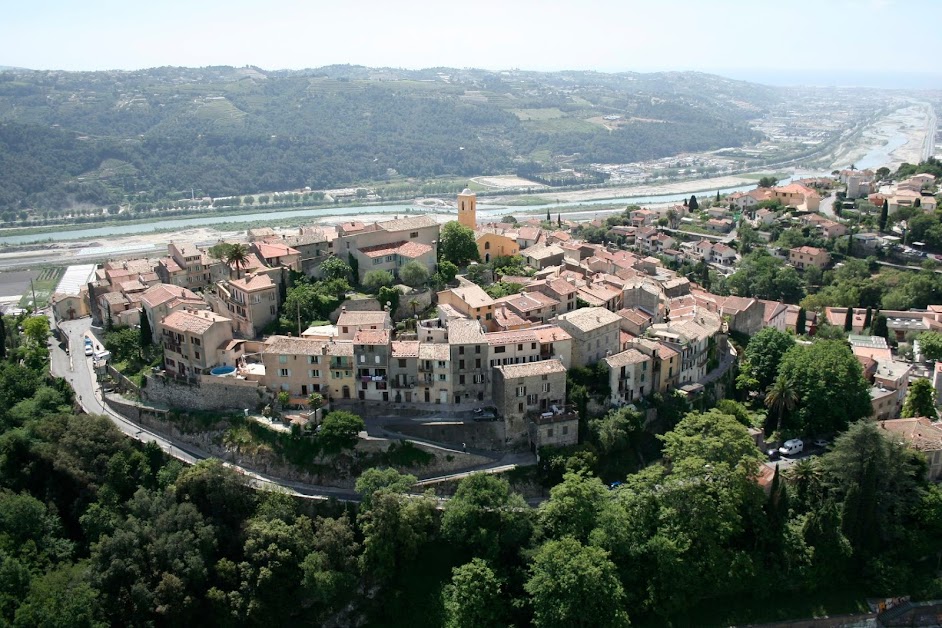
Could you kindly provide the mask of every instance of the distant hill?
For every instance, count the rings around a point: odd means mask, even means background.
[[[267,190],[334,187],[392,176],[469,176],[556,167],[560,163],[582,166],[595,162],[620,163],[741,144],[757,139],[747,123],[780,99],[776,89],[701,73],[494,72],[470,69],[434,68],[416,71],[341,65],[298,71],[269,71],[253,67],[158,68],[129,72],[0,71],[0,210],[8,214],[29,207],[54,212],[75,203],[108,204],[140,191],[144,200],[171,199],[194,189],[201,195],[220,196]]]

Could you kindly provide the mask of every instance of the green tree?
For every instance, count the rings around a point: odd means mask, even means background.
[[[434,531],[436,501],[429,496],[414,497],[381,490],[373,494],[369,507],[361,510],[358,519],[363,538],[363,551],[360,557],[360,565],[364,575],[381,582],[389,580],[399,574],[407,563],[414,559],[421,546],[429,540]]]
[[[379,301],[383,308],[389,307],[390,316],[394,316],[399,306],[399,301],[402,293],[396,287],[390,287],[384,286],[379,288],[377,295],[377,300]]]
[[[458,272],[458,267],[447,259],[443,259],[439,264],[439,274],[441,275],[443,282],[448,283],[454,280]]]
[[[23,331],[29,343],[34,346],[39,347],[45,347],[47,339],[50,334],[50,327],[48,317],[40,315],[38,316],[31,316],[22,323]]]
[[[140,354],[141,335],[139,331],[131,328],[122,326],[123,327],[116,327],[111,330],[106,332],[104,336],[104,345],[107,350],[111,352],[115,361],[124,361],[133,359]]]
[[[759,188],[768,188],[775,187],[778,183],[778,179],[772,176],[764,176],[759,179],[757,186]]]
[[[888,338],[889,332],[888,333],[887,317],[882,314],[877,313],[874,317],[871,329],[871,335]]]
[[[525,544],[531,530],[530,511],[524,499],[511,491],[508,481],[491,474],[477,473],[462,479],[454,496],[447,504],[442,519],[441,531],[445,538],[479,556],[495,560],[506,550],[514,551]]]
[[[758,383],[756,390],[762,391],[767,389],[776,378],[781,360],[784,355],[795,343],[794,338],[787,333],[779,331],[773,327],[765,327],[753,336],[749,341],[744,352],[744,363],[742,371],[746,373]]]
[[[529,594],[534,613],[533,624],[540,628],[560,628],[577,626],[598,627],[629,626],[628,616],[623,608],[625,595],[615,567],[606,551],[598,547],[585,546],[571,536],[556,540],[548,541],[537,550],[530,568],[530,576],[523,588]]]
[[[391,272],[384,270],[371,270],[365,273],[362,283],[362,286],[369,292],[375,294],[383,287],[392,287],[395,283],[395,279]]]
[[[470,562],[453,569],[451,582],[443,589],[443,604],[445,612],[445,627],[450,628],[481,628],[506,626],[506,602],[502,593],[503,583],[487,562],[479,558],[473,558]]]
[[[50,628],[66,627],[89,628],[105,628],[106,624],[99,602],[97,591],[88,583],[85,564],[66,565],[49,571],[33,579],[28,594],[17,610],[13,626],[42,626]]]
[[[417,288],[426,284],[429,278],[429,274],[427,268],[422,264],[414,260],[412,260],[403,265],[399,271],[399,275],[403,282],[410,287]]]
[[[929,331],[920,333],[917,337],[921,352],[926,359],[934,361],[942,360],[942,333]]]
[[[929,380],[925,378],[919,378],[910,384],[907,395],[902,409],[901,416],[905,418],[912,417],[928,417],[935,420],[937,413],[935,407],[935,390]]]
[[[658,437],[663,442],[665,458],[669,461],[677,461],[692,458],[696,458],[711,465],[724,464],[731,468],[741,464],[755,469],[760,459],[760,453],[748,431],[734,416],[712,409],[704,413],[690,412],[680,421],[674,429]]]
[[[569,472],[564,475],[562,483],[553,487],[550,492],[550,499],[543,503],[539,510],[539,522],[546,536],[553,538],[560,538],[567,535],[578,539],[585,540],[594,527],[609,492],[599,479],[584,473]]]
[[[315,411],[323,407],[325,401],[323,395],[317,392],[312,392],[308,397],[307,402],[310,410]]]
[[[241,277],[241,271],[244,269],[249,257],[249,253],[248,248],[243,244],[237,243],[231,245],[226,253],[225,262],[230,268],[234,266],[236,270],[236,278]]]
[[[441,236],[439,246],[439,250],[441,258],[461,267],[472,261],[480,261],[478,249],[473,230],[460,224],[454,220],[445,224],[441,229]]]
[[[391,492],[399,494],[408,493],[418,480],[415,476],[401,473],[395,469],[389,468],[377,468],[373,467],[365,470],[357,479],[355,489],[361,496],[361,502],[364,508],[369,508],[371,500],[376,493],[380,491]]]
[[[799,400],[793,413],[788,414],[784,429],[806,434],[824,434],[842,431],[848,424],[869,415],[872,409],[870,401],[869,386],[862,376],[861,365],[851,351],[846,342],[837,340],[816,340],[809,345],[797,345],[788,350],[781,361],[776,382],[781,379],[792,384]]]
[[[797,271],[782,260],[773,257],[764,249],[757,249],[744,257],[736,272],[727,279],[727,285],[731,292],[739,296],[751,297],[795,303],[801,300],[804,293],[803,281]]]
[[[796,333],[799,337],[805,335],[806,331],[806,323],[807,315],[805,309],[800,307],[796,319]]]
[[[345,606],[354,595],[358,580],[356,576],[356,555],[359,547],[355,540],[355,533],[348,517],[344,516],[337,518],[317,518],[315,524],[316,533],[312,551],[307,555],[300,566],[303,573],[302,589],[307,599],[312,601],[318,619],[324,620],[329,613],[338,611]]]
[[[787,414],[793,411],[798,403],[799,399],[798,394],[791,382],[783,378],[777,378],[769,388],[764,399],[765,404],[777,418],[776,430],[780,438],[784,418]]]
[[[210,257],[220,260],[226,261],[234,245],[226,242],[221,241],[208,249],[208,253]]]
[[[879,230],[881,232],[885,232],[887,226],[888,220],[888,215],[889,209],[888,200],[884,199],[881,209],[878,222]]]
[[[601,453],[607,455],[627,449],[631,444],[633,438],[642,431],[644,420],[640,413],[627,407],[610,410],[604,417],[593,419],[589,422],[589,428],[594,440],[599,446]]]
[[[326,415],[322,423],[318,435],[318,439],[328,451],[338,451],[342,449],[352,449],[359,440],[359,433],[366,428],[362,418],[350,412],[341,410],[335,410]]]
[[[692,213],[699,210],[699,204],[696,195],[691,195],[688,204],[689,211]]]
[[[337,280],[350,281],[352,274],[352,269],[349,264],[345,262],[340,258],[333,254],[320,264],[320,274],[326,280]]]

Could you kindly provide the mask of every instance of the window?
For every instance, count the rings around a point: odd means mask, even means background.
[[[568,434],[568,426],[562,426],[562,435],[564,435],[564,436]]]
[[[475,352],[476,354],[480,354],[481,353],[481,349],[480,345],[476,345],[475,348]]]
[[[412,238],[417,238],[419,234],[417,231],[413,231],[415,232],[411,232],[409,237]]]
[[[486,250],[490,250],[490,243],[488,240],[485,244],[484,249]]]
[[[515,396],[517,397],[521,397],[525,396],[526,392],[526,388],[524,387],[516,387],[515,392]]]
[[[319,362],[319,356],[309,356],[309,364],[318,364]]]
[[[523,350],[523,346],[522,344],[518,344],[517,347],[517,351],[521,351]]]
[[[373,258],[373,265],[378,265],[384,262],[383,257]]]
[[[279,372],[280,377],[289,377],[290,373],[290,369],[285,368],[281,368]]]
[[[438,361],[437,364],[438,368],[445,368],[446,364],[446,362],[444,361]]]
[[[476,369],[480,369],[481,367],[481,359],[479,358],[475,360],[475,367]]]
[[[395,261],[395,256],[393,255],[388,255],[385,257],[385,261],[387,262],[391,262]]]
[[[276,315],[276,307],[274,306],[270,306],[270,313],[272,316]]]
[[[201,346],[201,342],[200,338],[194,337],[193,340],[193,344],[196,346]]]
[[[535,350],[536,348],[536,343],[531,343],[531,350]]]
[[[465,347],[463,346],[459,346],[459,355],[464,355],[465,351]]]
[[[553,428],[548,428],[547,431],[547,436],[548,438],[552,438],[554,434],[554,432]]]
[[[461,374],[463,375],[459,375],[459,384],[464,385],[465,383],[465,375]]]
[[[536,405],[538,402],[538,396],[535,394],[529,394],[531,395],[527,395],[527,404],[530,405]]]
[[[542,384],[542,392],[545,393],[549,393],[550,391],[550,386],[551,386],[549,382],[547,382]]]
[[[494,348],[494,353],[505,353],[507,347],[503,346],[498,346]]]
[[[439,374],[438,376],[438,380],[441,381],[446,381],[446,374]]]
[[[398,366],[401,368],[405,368],[407,364],[407,360],[405,359],[399,359],[398,362]]]
[[[312,379],[316,379],[320,378],[320,371],[318,370],[310,370],[310,375]]]
[[[459,368],[460,370],[464,370],[465,368],[465,361],[463,360],[459,360]]]
[[[257,295],[253,295],[252,300],[252,304],[257,304],[261,302],[261,295],[255,294]]]
[[[195,359],[198,360],[201,358],[199,351],[195,351]]]

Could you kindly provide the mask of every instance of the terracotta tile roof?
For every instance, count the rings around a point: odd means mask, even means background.
[[[359,251],[368,257],[373,258],[381,257],[394,254],[412,259],[417,258],[429,253],[433,250],[431,246],[417,242],[399,241],[399,242],[377,245],[361,248]]]
[[[536,336],[539,342],[543,343],[547,343],[559,341],[571,340],[572,338],[570,334],[560,327],[556,325],[548,325],[531,328],[531,330]]]
[[[500,305],[494,308],[493,319],[498,326],[503,328],[512,327],[516,327],[525,325],[529,322],[524,319],[508,308],[502,305]]]
[[[482,344],[486,343],[486,337],[480,322],[476,320],[456,319],[447,322],[448,340],[449,344]]]
[[[384,311],[348,311],[341,312],[337,322],[337,326],[379,325],[383,326],[386,324],[389,317],[388,313]]]
[[[880,428],[902,438],[904,442],[915,449],[922,451],[935,451],[942,450],[942,429],[925,417],[909,418],[880,421]]]
[[[494,300],[481,288],[475,284],[469,282],[444,292],[450,292],[457,296],[462,301],[472,308],[480,308],[490,306],[494,304]]]
[[[605,326],[611,324],[619,324],[621,319],[616,314],[602,307],[589,307],[580,309],[567,313],[558,316],[558,321],[570,325],[583,332],[591,331]]]
[[[195,293],[186,288],[170,284],[157,284],[149,288],[142,293],[141,298],[143,303],[152,308],[156,307],[169,302],[175,299],[187,299],[198,300],[199,298]]]
[[[418,357],[420,344],[418,341],[395,341],[391,343],[391,356],[395,358],[403,358]]]
[[[326,351],[328,355],[335,356],[353,356],[354,353],[353,348],[353,343],[349,341],[332,341],[327,343]]]
[[[377,223],[377,227],[388,232],[406,231],[428,227],[438,226],[437,221],[429,216],[423,215],[419,216],[401,218]]]
[[[495,368],[501,372],[505,379],[512,379],[559,373],[565,373],[566,369],[562,362],[555,359],[550,359],[536,362],[496,366]]]
[[[449,345],[441,343],[421,343],[419,347],[419,358],[425,360],[435,360],[446,361],[450,360],[450,349]]]
[[[359,329],[355,335],[353,341],[355,345],[384,345],[390,342],[390,330],[375,330]]]
[[[640,363],[651,360],[651,358],[636,349],[628,349],[628,350],[609,356],[605,357],[604,360],[610,367],[617,368],[631,364]]]
[[[258,274],[250,274],[240,279],[230,280],[229,283],[232,286],[247,292],[252,292],[268,288],[272,288],[275,285],[270,276],[264,273]]]
[[[228,322],[230,319],[208,311],[194,310],[179,310],[168,315],[161,322],[162,327],[178,332],[186,332],[198,334],[204,333],[212,327],[216,322]]]
[[[298,250],[282,244],[258,242],[254,245],[263,259],[270,259],[300,254]]]
[[[270,354],[287,355],[323,355],[325,347],[327,343],[323,341],[309,339],[276,335],[268,338],[265,343],[264,353]]]
[[[123,293],[117,292],[110,292],[100,296],[100,298],[110,305],[123,304],[127,303],[127,298]]]
[[[525,227],[518,228],[518,239],[529,240],[536,240],[542,233],[542,229],[538,227]]]
[[[485,335],[487,342],[490,346],[496,346],[521,343],[528,343],[537,341],[536,336],[530,329],[522,329],[518,330],[512,330],[486,333]]]
[[[505,296],[495,300],[495,304],[502,303],[507,305],[519,312],[528,312],[539,309],[550,307],[559,304],[557,300],[538,292],[522,292],[517,294]]]

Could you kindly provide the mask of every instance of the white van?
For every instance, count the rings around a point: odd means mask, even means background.
[[[779,448],[779,453],[784,456],[790,456],[798,454],[803,451],[803,441],[799,439],[790,439],[785,442],[782,447]]]
[[[98,351],[94,353],[94,360],[103,362],[108,360],[112,356],[111,352],[106,350],[101,350],[103,351]]]

